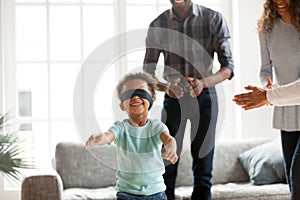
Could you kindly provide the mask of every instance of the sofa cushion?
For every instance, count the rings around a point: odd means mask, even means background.
[[[64,190],[62,200],[116,200],[116,190],[114,186],[110,186],[110,187],[101,188],[93,189],[73,188],[68,189]]]
[[[244,169],[241,163],[238,159],[238,157],[241,153],[246,151],[254,147],[270,141],[271,140],[265,139],[253,139],[249,140],[245,140],[223,141],[219,143],[217,142],[216,144],[213,163],[213,172],[212,182],[213,184],[233,182],[245,182],[249,180],[248,174]],[[184,150],[181,154],[178,169],[178,173],[176,181],[176,186],[190,186],[193,184],[192,163],[190,148],[184,148]]]
[[[287,184],[277,184],[258,186],[253,185],[248,182],[246,183],[235,183],[219,184],[213,185],[211,190],[212,194],[211,200],[271,200],[269,199],[276,200],[289,200],[290,198],[289,189]],[[185,200],[190,199],[192,188],[187,186],[177,187],[175,192],[176,200]]]
[[[285,182],[285,174],[284,170],[283,157],[280,142],[280,140],[275,140],[270,142],[260,145],[240,154],[239,158],[244,167],[248,174],[252,183],[256,185],[269,184],[280,182]]]
[[[212,182],[213,184],[233,182],[245,182],[249,180],[248,174],[247,174],[242,165],[238,159],[238,157],[241,153],[254,147],[261,144],[270,141],[267,139],[253,139],[249,140],[242,140],[224,141],[216,144],[214,157],[213,164],[213,173]]]
[[[59,143],[56,147],[55,157],[56,165],[56,169],[58,173],[61,177],[63,183],[64,189],[69,188],[97,188],[111,186],[116,186],[116,168],[117,164],[116,155],[116,149],[114,145],[108,145],[95,147],[84,150],[83,144],[71,143],[65,143]]]

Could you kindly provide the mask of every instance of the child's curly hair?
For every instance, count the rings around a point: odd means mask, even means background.
[[[134,73],[130,73],[126,75],[122,78],[121,79],[116,87],[118,96],[120,98],[122,94],[121,93],[123,86],[128,82],[132,80],[136,80],[136,79],[140,80],[144,80],[147,84],[152,94],[151,95],[153,99],[154,100],[156,96],[156,92],[158,81],[155,77],[150,74],[146,72],[138,72]]]
[[[275,8],[275,4],[274,4],[273,0],[266,0],[263,7],[264,9],[262,17],[259,19],[258,24],[258,29],[260,32],[263,31],[271,32],[274,26],[274,21],[275,19],[280,17]],[[289,12],[291,16],[292,20],[292,24],[295,26],[299,33],[300,31],[300,1],[298,0],[291,0],[290,3],[289,8]]]

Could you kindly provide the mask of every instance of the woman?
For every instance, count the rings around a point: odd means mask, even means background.
[[[300,18],[300,4],[299,0],[266,0],[264,6],[264,11],[259,23],[259,33],[261,52],[261,65],[260,78],[264,85],[268,85],[266,81],[268,76],[273,78],[273,71],[275,72],[278,85],[284,85],[292,82],[300,78]],[[300,200],[300,105],[296,106],[283,106],[274,108],[273,123],[273,127],[281,130],[282,148],[283,149],[286,177],[290,188],[292,200]]]

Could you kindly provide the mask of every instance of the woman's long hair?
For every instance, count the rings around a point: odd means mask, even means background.
[[[274,4],[273,0],[266,0],[263,6],[263,14],[261,18],[259,19],[258,24],[258,30],[261,31],[266,30],[267,32],[271,32],[274,26],[274,21],[276,18],[280,18],[280,16],[277,12],[275,8],[275,4]],[[289,12],[291,16],[291,23],[295,26],[299,33],[300,31],[300,0],[291,0],[290,3],[289,8]]]

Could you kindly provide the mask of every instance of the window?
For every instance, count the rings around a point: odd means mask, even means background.
[[[114,10],[116,4],[111,0],[103,0],[99,1],[87,0],[11,0],[3,2],[3,8],[10,10],[10,14],[4,15],[5,19],[5,24],[13,24],[5,26],[7,32],[4,36],[10,38],[9,42],[6,46],[16,46],[11,52],[12,57],[5,57],[5,62],[12,64],[5,73],[15,78],[6,80],[6,88],[10,87],[9,91],[6,95],[14,101],[6,101],[6,109],[16,109],[16,117],[19,124],[18,130],[20,135],[31,139],[33,142],[34,155],[37,165],[41,167],[47,167],[51,165],[51,159],[54,155],[54,149],[56,144],[61,141],[80,141],[80,136],[78,135],[73,122],[73,95],[74,87],[81,65],[91,52],[101,43],[116,33],[116,29],[114,25],[117,17]],[[113,75],[110,79],[106,79],[107,85],[114,85],[116,79]],[[113,66],[107,73],[111,75],[115,70]],[[4,52],[8,54],[9,50],[5,49]]]
[[[160,13],[170,7],[170,2],[166,0],[84,0],[9,0],[2,1],[3,17],[3,25],[4,67],[5,78],[4,82],[5,90],[5,105],[6,111],[14,107],[18,124],[19,134],[33,141],[34,156],[38,167],[51,167],[51,159],[54,155],[55,145],[61,141],[69,141],[82,142],[74,124],[73,113],[73,98],[74,86],[83,63],[99,45],[120,33],[141,28],[147,28],[150,22]],[[111,61],[99,83],[95,92],[94,109],[97,120],[103,130],[107,128],[114,122],[113,103],[114,88],[120,75],[137,68],[141,68],[145,49],[138,49],[121,56],[117,60]],[[211,7],[221,11],[220,0],[201,0],[193,2]],[[125,48],[121,42],[116,44],[116,48]]]

